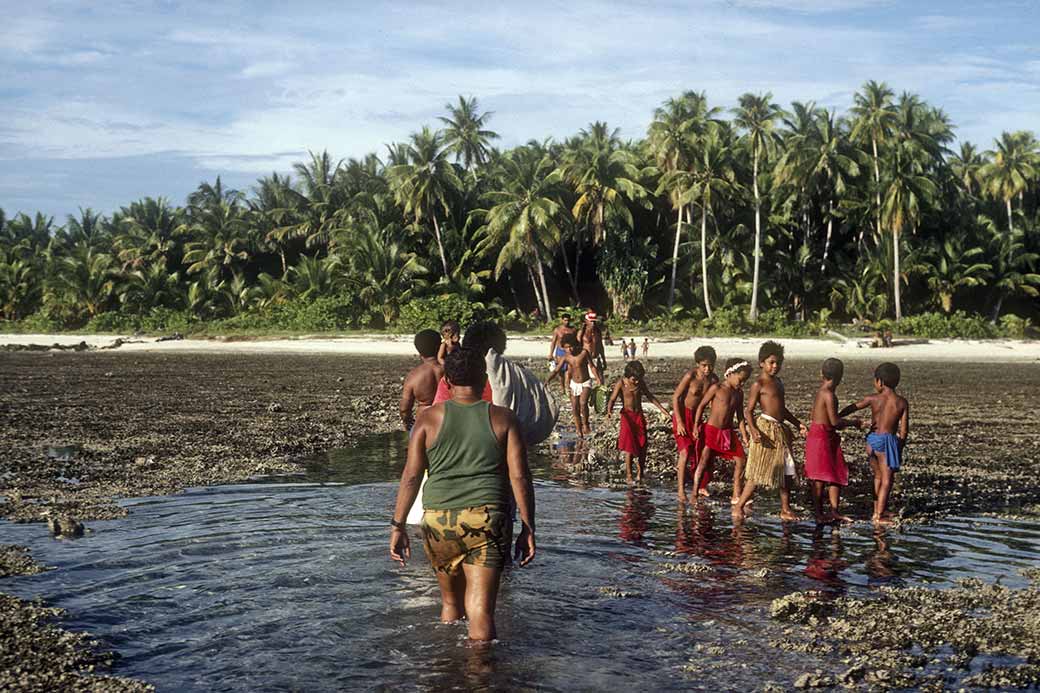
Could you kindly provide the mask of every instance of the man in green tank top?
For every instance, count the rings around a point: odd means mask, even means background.
[[[430,473],[423,491],[423,519],[421,525],[424,547],[437,576],[442,596],[441,621],[448,622],[468,618],[470,640],[483,641],[495,639],[494,612],[502,570],[510,563],[512,524],[511,493],[523,524],[514,549],[521,566],[530,562],[535,555],[534,494],[525,446],[516,417],[511,411],[480,399],[487,379],[485,355],[464,346],[446,357],[445,374],[452,398],[421,412],[415,422],[393,516],[390,547],[390,557],[403,565],[410,556],[410,542],[404,521],[416,497],[424,472]]]

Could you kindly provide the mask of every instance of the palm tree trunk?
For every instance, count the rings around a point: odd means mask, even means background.
[[[893,275],[894,285],[895,314],[897,322],[902,319],[901,300],[900,263],[899,232],[898,228],[893,227],[893,241],[894,263]]]
[[[526,270],[535,296],[536,305],[539,311],[544,311],[544,302],[540,293],[539,288],[530,264],[525,263]]]
[[[1006,207],[1009,225],[1009,236],[1013,234],[1012,208],[1011,202],[1011,198],[1006,198]]]
[[[995,325],[998,321],[1004,298],[1004,294],[998,294],[992,313],[991,318],[991,322]]]
[[[706,200],[702,205],[701,236],[701,253],[702,275],[703,297],[707,317],[711,319],[712,313],[710,303],[708,285],[706,242],[707,208]]]
[[[826,236],[825,245],[822,257],[820,268],[821,273],[825,271],[825,268],[832,236],[833,218],[833,200],[828,200],[828,218]]]
[[[287,265],[285,253],[284,248],[279,247],[279,253],[281,262],[282,272],[282,278],[284,281],[287,271]]]
[[[579,276],[580,278],[580,265],[583,246],[583,242],[584,234],[582,230],[578,230],[576,242],[576,255],[574,267],[574,272],[575,282]],[[576,303],[580,304],[580,297],[576,297]],[[575,287],[575,294],[576,292],[576,285]]]
[[[881,207],[880,184],[879,159],[877,145],[877,141],[876,137],[872,137],[873,158],[876,189],[876,232],[879,239],[882,233],[881,226]]]
[[[758,165],[758,153],[756,147],[753,156],[753,186],[755,206],[755,229],[754,262],[752,294],[751,304],[749,314],[749,320],[753,321],[757,320],[758,314],[758,305],[757,298],[758,294],[761,245],[760,204],[759,192],[757,183]]]
[[[552,320],[553,312],[545,280],[543,266],[540,257],[537,262],[538,275],[543,296],[546,320],[547,321]]]
[[[681,235],[683,212],[684,205],[678,203],[677,208],[677,217],[675,237],[673,249],[671,275],[668,304],[669,315],[671,311],[674,304],[674,300],[677,272],[677,261]]]
[[[571,269],[564,242],[561,238],[558,242],[563,258],[563,262],[571,290],[571,295],[575,306],[579,303],[576,279]]]
[[[522,314],[523,310],[515,287],[515,281],[510,280],[508,283],[511,294],[514,301],[514,304],[518,312]],[[510,276],[512,276],[512,270],[510,270]]]
[[[449,271],[440,231],[438,222],[435,213],[432,217],[434,225],[436,239],[445,277],[449,276]]]

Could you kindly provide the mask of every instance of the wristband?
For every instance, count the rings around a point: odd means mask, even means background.
[[[405,522],[399,522],[393,519],[391,519],[390,523],[392,527],[403,531],[406,530],[406,526]]]

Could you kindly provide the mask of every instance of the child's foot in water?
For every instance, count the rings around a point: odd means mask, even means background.
[[[894,520],[889,516],[884,516],[874,515],[872,520],[875,525],[889,526],[894,524]]]
[[[698,495],[705,498],[711,497],[707,489],[703,488],[698,491]]]
[[[833,521],[835,521],[844,524],[848,524],[854,522],[853,518],[839,513],[835,511],[832,515]]]
[[[792,522],[797,521],[800,519],[798,515],[793,512],[789,511],[784,511],[780,513],[780,518],[784,521],[788,521]]]

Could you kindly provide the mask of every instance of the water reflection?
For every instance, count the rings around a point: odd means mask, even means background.
[[[823,583],[837,592],[844,593],[848,585],[841,577],[841,572],[850,565],[844,557],[844,548],[841,531],[835,527],[818,526],[814,529],[810,554],[805,564],[804,575]]]
[[[643,538],[649,529],[651,520],[656,510],[652,500],[652,492],[644,487],[628,488],[625,504],[620,517],[620,531],[619,535],[622,541],[638,545],[644,545]]]

